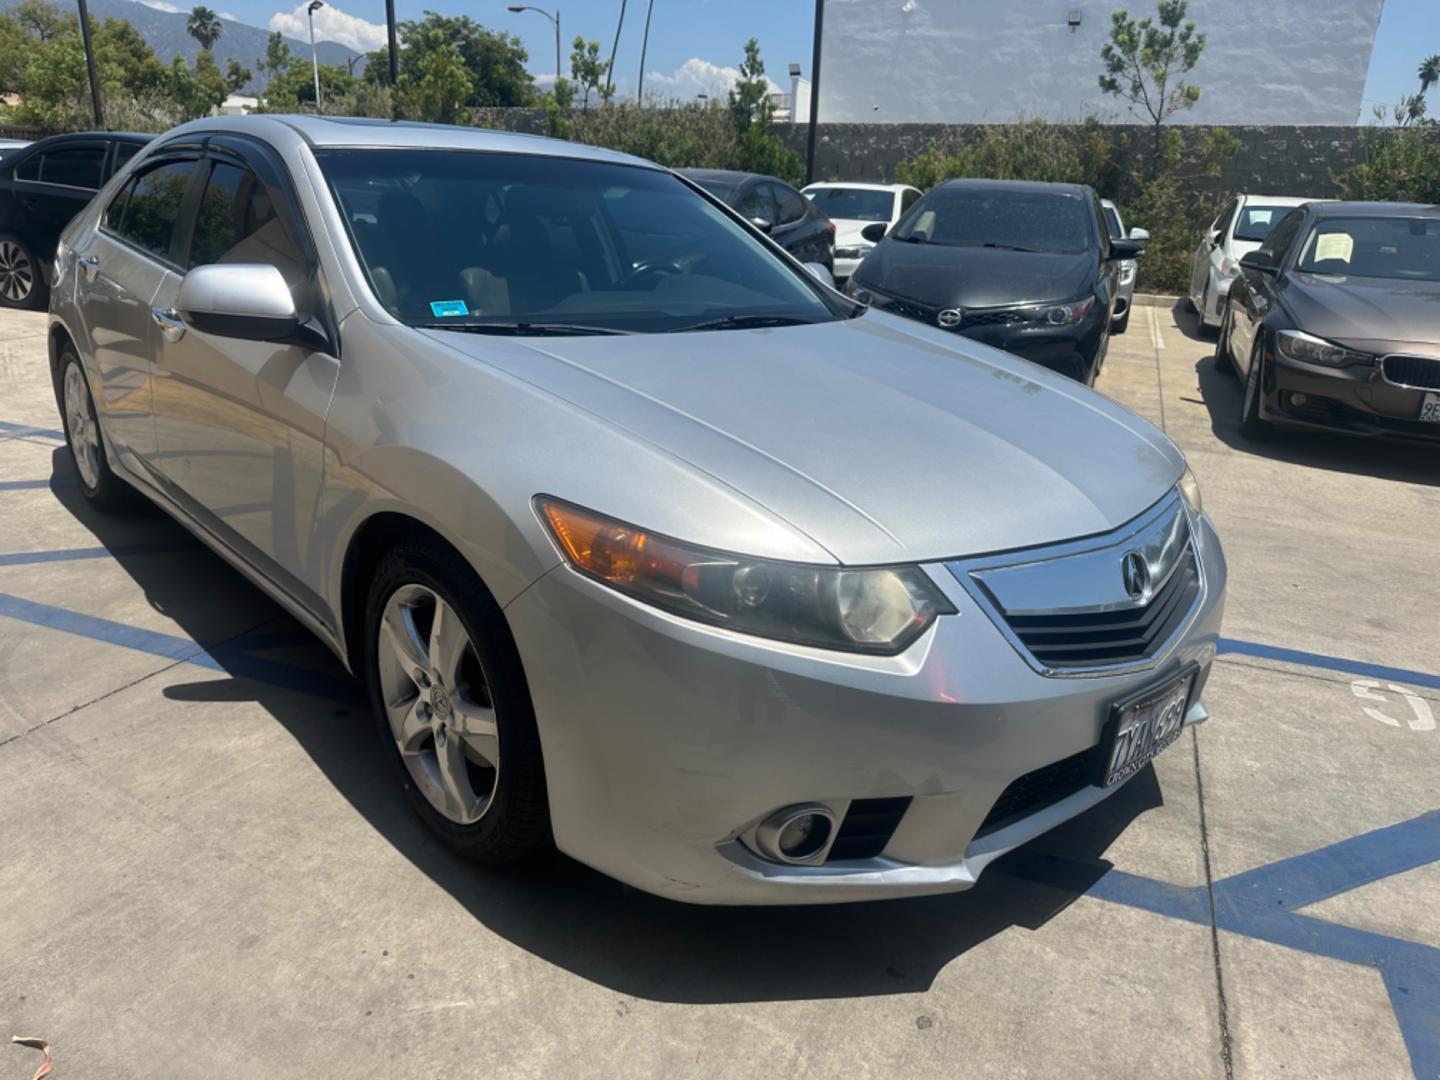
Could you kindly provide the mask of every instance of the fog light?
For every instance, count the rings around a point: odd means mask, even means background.
[[[776,812],[761,823],[756,832],[756,843],[762,855],[775,861],[793,864],[804,864],[814,862],[826,848],[833,830],[834,820],[832,812],[825,806],[818,804],[805,804],[786,808]]]
[[[1291,393],[1289,396],[1291,405],[1298,408],[1306,405],[1308,401],[1307,395],[1300,393]]]

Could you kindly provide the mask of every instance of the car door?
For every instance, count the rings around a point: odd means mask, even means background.
[[[1259,251],[1272,255],[1281,269],[1273,273],[1250,269],[1242,270],[1245,286],[1238,294],[1238,303],[1232,305],[1231,351],[1242,377],[1247,374],[1256,337],[1265,318],[1276,300],[1288,251],[1300,233],[1305,217],[1303,210],[1297,209],[1288,214],[1273,229]]]
[[[102,212],[96,229],[76,238],[76,306],[80,327],[96,369],[95,391],[107,434],[129,469],[143,473],[155,470],[155,439],[151,358],[157,333],[151,315],[151,302],[163,283],[177,268],[174,249],[177,226],[200,159],[194,149],[156,156],[142,165],[114,194]]]
[[[15,197],[25,234],[32,244],[35,257],[48,269],[54,258],[54,250],[60,234],[73,217],[86,207],[102,183],[109,149],[108,141],[97,138],[68,140],[29,158],[18,166],[15,175]]]
[[[168,276],[152,302],[152,316],[160,332],[155,354],[155,410],[158,457],[173,494],[185,510],[237,554],[317,614],[323,611],[308,540],[322,477],[325,416],[339,370],[315,250],[283,163],[265,146],[233,135],[210,139],[180,249],[184,271],[209,264],[269,264],[277,267],[289,286],[298,311],[319,328],[310,345],[243,340],[198,330],[182,322],[174,309],[183,275]]]
[[[1202,239],[1193,256],[1189,292],[1189,297],[1197,310],[1202,310],[1212,275],[1218,273],[1224,239],[1243,200],[1238,198],[1231,201],[1217,217]]]
[[[802,262],[826,262],[821,238],[826,232],[816,210],[813,217],[807,212],[811,205],[798,191],[778,182],[766,182],[763,186],[768,187],[776,209],[775,223],[771,233],[772,237]]]

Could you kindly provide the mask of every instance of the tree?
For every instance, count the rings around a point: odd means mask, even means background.
[[[71,17],[62,16],[57,9],[44,0],[23,0],[10,13],[30,36],[42,43],[50,41],[65,30],[67,24],[73,21]],[[78,21],[75,25],[78,33]]]
[[[223,77],[229,94],[237,94],[252,81],[253,75],[250,69],[242,66],[235,58],[231,57],[227,61],[226,69]]]
[[[528,55],[520,41],[506,33],[489,31],[469,16],[448,17],[427,10],[423,19],[401,22],[398,28],[400,43],[398,59],[399,84],[396,88],[396,102],[425,100],[433,103],[449,97],[460,84],[451,71],[456,57],[468,88],[459,107],[502,107],[534,105],[537,99],[533,78],[525,67]],[[389,61],[387,49],[367,53],[364,80],[374,86],[389,86]],[[426,79],[430,80],[426,91],[419,88]],[[439,98],[432,96],[444,89]]]
[[[449,42],[425,50],[418,62],[418,70],[402,76],[395,88],[395,101],[398,114],[408,118],[440,123],[463,123],[467,118],[462,110],[472,93],[473,86],[460,50]]]
[[[203,6],[196,6],[190,13],[187,20],[186,32],[200,44],[202,52],[209,52],[222,33],[221,19],[210,9]]]
[[[1151,179],[1159,175],[1162,152],[1162,124],[1176,112],[1193,107],[1200,97],[1200,88],[1186,82],[1184,76],[1194,68],[1205,47],[1205,34],[1196,32],[1196,23],[1186,20],[1187,0],[1157,0],[1157,18],[1132,19],[1125,9],[1113,11],[1110,41],[1101,50],[1106,72],[1098,77],[1101,90],[1129,103],[1132,109],[1148,117],[1153,130]]]
[[[608,98],[602,83],[607,77],[610,63],[600,60],[600,42],[592,40],[588,42],[581,36],[577,35],[572,44],[571,73],[574,84],[580,88],[582,111],[587,111],[592,92],[603,101]]]
[[[1433,54],[1421,62],[1417,72],[1420,83],[1420,96],[1426,94],[1430,88],[1440,81],[1440,54]]]
[[[287,72],[294,60],[292,51],[280,32],[276,31],[270,33],[267,39],[265,58],[256,58],[256,68],[267,82]]]
[[[228,95],[226,83],[210,49],[202,48],[198,54],[193,69],[186,65],[183,57],[177,55],[172,62],[171,77],[171,95],[182,111],[186,120],[212,115]]]
[[[750,37],[745,46],[745,57],[739,68],[740,77],[729,95],[729,108],[737,136],[738,167],[746,171],[779,176],[788,179],[800,179],[801,165],[798,155],[784,146],[773,129],[774,104],[770,96],[770,86],[760,54],[758,40]]]

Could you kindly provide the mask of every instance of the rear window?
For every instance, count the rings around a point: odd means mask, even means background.
[[[819,209],[832,219],[855,220],[874,222],[890,222],[894,204],[893,192],[853,188],[817,188],[805,193]]]
[[[1236,240],[1252,242],[1263,242],[1269,235],[1271,231],[1293,208],[1288,206],[1248,205],[1241,210],[1236,222],[1233,235]]]

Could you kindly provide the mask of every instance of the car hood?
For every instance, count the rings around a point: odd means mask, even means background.
[[[535,339],[527,342],[436,330],[423,333],[609,422],[732,487],[796,527],[846,564],[922,561],[1043,544],[1111,530],[1150,507],[1176,483],[1184,466],[1180,453],[1155,427],[1095,392],[1004,353],[882,313],[872,312],[861,318],[794,327],[738,331]]]
[[[871,244],[862,235],[863,230],[870,225],[881,224],[870,220],[831,218],[831,222],[836,226],[836,233],[835,242],[837,247],[852,247]]]
[[[1406,345],[1421,344],[1433,351],[1440,343],[1440,282],[1293,273],[1281,293],[1282,301],[1298,327],[1305,332],[1367,351],[1385,351]]]
[[[1095,257],[1092,253],[1066,254],[1014,252],[996,249],[951,247],[935,244],[917,244],[887,238],[869,253],[855,275],[867,287],[932,308],[959,307],[992,307],[1027,302],[1068,300],[1089,292],[1093,287]]]

